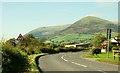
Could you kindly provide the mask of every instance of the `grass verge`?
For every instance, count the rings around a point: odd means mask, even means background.
[[[31,66],[30,71],[32,72],[36,72],[40,73],[40,71],[39,71],[37,63],[38,59],[35,58],[45,55],[44,53],[40,54],[37,54],[29,55],[28,58],[30,66]],[[37,61],[36,62],[36,60],[37,60]]]
[[[83,54],[83,58],[97,58],[97,60],[95,61],[102,62],[113,64],[118,65],[119,62],[120,64],[119,58],[117,56],[114,61],[113,54],[111,51],[109,54],[109,58],[107,57],[107,53],[102,53],[97,55],[93,55],[89,53],[88,53],[84,55]]]

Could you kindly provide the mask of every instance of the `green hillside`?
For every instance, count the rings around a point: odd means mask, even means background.
[[[72,24],[57,26],[41,27],[36,29],[29,32],[28,34],[32,34],[36,37],[41,38],[49,38],[50,41],[55,42],[61,43],[64,42],[82,42],[89,41],[94,38],[94,35],[98,33],[101,33],[105,35],[106,37],[107,28],[113,29],[112,30],[112,37],[116,36],[118,32],[118,27],[117,23],[109,21],[109,20],[104,19],[93,16],[88,16],[86,17],[85,17],[77,21]]]
[[[40,27],[29,32],[26,34],[33,34],[34,36],[39,38],[44,37],[44,38],[49,37],[54,35],[54,33],[59,31],[63,30],[71,25],[72,24],[65,24],[67,25],[54,26],[52,26]]]
[[[88,17],[85,17],[79,20],[74,23],[69,27],[61,31],[59,34],[74,33],[81,33],[92,34],[100,32],[105,32],[107,28],[113,29],[111,30],[114,32],[118,32],[118,28],[117,24],[107,20],[96,17],[90,16],[86,16]]]

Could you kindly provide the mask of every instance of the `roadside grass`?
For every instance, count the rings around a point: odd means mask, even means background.
[[[113,64],[118,65],[120,63],[118,57],[114,60],[113,58],[105,58],[99,59],[96,61],[100,62],[103,62]]]
[[[108,63],[114,64],[117,64],[117,66],[119,62],[120,64],[119,59],[117,56],[114,61],[113,53],[111,51],[109,54],[109,58],[107,57],[107,53],[103,53],[95,55],[93,55],[89,53],[88,53],[82,56],[85,58],[97,58],[97,60],[95,61]]]
[[[28,58],[29,63],[31,67],[29,71],[32,72],[39,72],[39,70],[36,63],[35,58],[38,56],[44,55],[44,53],[40,53],[42,54],[37,54],[29,55]]]

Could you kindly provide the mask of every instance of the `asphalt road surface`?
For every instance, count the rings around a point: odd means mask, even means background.
[[[118,71],[118,67],[117,65],[113,65],[99,62],[91,61],[85,59],[81,57],[82,55],[86,53],[86,52],[71,52],[67,53],[62,53],[49,55],[43,56],[39,59],[39,67],[42,69],[43,73],[119,73]]]

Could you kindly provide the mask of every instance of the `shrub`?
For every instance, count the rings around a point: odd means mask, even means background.
[[[92,55],[97,54],[95,55],[100,54],[101,54],[101,49],[92,49],[91,52]]]
[[[52,54],[57,52],[53,49],[51,48],[50,48],[42,48],[39,50],[43,53],[49,53]]]
[[[69,51],[74,52],[78,50],[74,47],[66,47],[65,49],[68,53]]]
[[[101,34],[97,34],[94,38],[92,42],[92,45],[96,47],[97,48],[99,48],[102,42],[106,40],[106,37]]]
[[[60,52],[60,48],[58,47],[59,48],[54,48],[55,52],[58,53]]]
[[[2,65],[3,71],[1,72],[6,73],[16,73],[21,72],[28,71],[29,65],[27,58],[27,54],[19,49],[17,48],[9,48],[9,45],[5,44],[3,45],[2,46]]]
[[[7,46],[8,44],[12,47],[15,47],[16,46],[15,39],[16,38],[12,38],[6,41]]]

